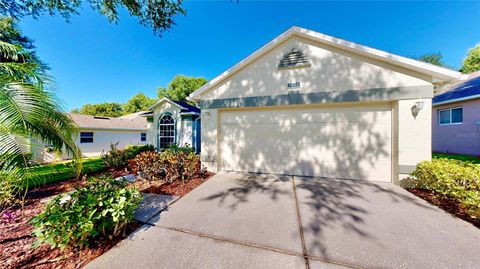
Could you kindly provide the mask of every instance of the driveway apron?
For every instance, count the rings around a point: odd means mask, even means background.
[[[470,224],[450,215],[392,184],[361,181],[237,173],[219,173],[212,178],[156,216],[117,246],[89,264],[86,268],[475,268],[480,262],[480,230]]]

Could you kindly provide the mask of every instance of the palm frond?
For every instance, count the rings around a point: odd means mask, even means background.
[[[32,141],[42,141],[42,144],[52,145],[55,150],[62,150],[74,158],[77,172],[81,172],[81,162],[77,162],[81,157],[80,151],[75,143],[75,139],[78,133],[76,126],[70,117],[63,112],[61,103],[57,98],[51,86],[51,79],[38,68],[38,64],[25,61],[26,57],[20,56],[21,52],[14,46],[5,42],[0,42],[0,57],[9,59],[11,61],[0,61],[0,142],[0,178],[7,173],[23,179],[30,176],[27,168],[30,161],[25,156],[25,152],[29,152],[28,148],[32,146]],[[22,60],[13,62],[14,58]]]
[[[19,50],[20,50],[19,46],[3,41],[0,40],[0,57],[6,59],[10,59],[14,61],[16,61],[18,60]]]

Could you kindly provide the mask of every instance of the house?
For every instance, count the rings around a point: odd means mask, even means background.
[[[109,151],[111,143],[112,144],[118,143],[117,147],[120,149],[128,145],[141,145],[148,144],[147,136],[148,124],[146,119],[140,115],[143,113],[141,112],[119,117],[108,117],[74,114],[73,113],[69,114],[78,127],[79,131],[79,135],[76,139],[76,143],[79,147],[84,157],[100,156],[103,151]]]
[[[458,80],[461,76],[459,72],[396,55],[298,27],[292,27],[190,95],[189,99],[199,104],[201,111],[201,160],[203,166],[213,171],[236,171],[393,182],[397,182],[411,172],[421,160],[431,160],[431,101],[435,84]]]
[[[196,152],[200,152],[200,108],[181,101],[174,100],[164,97],[158,101],[149,108],[150,112],[143,115],[151,123],[148,131],[149,143],[155,145],[158,150],[166,148],[174,144],[181,145],[179,146],[189,145],[195,148]]]
[[[432,148],[434,152],[463,154],[474,155],[480,155],[480,71],[469,75],[467,80],[451,85],[448,91],[436,96],[433,98],[432,121]]]
[[[119,117],[111,117],[95,116],[69,113],[69,115],[76,125],[79,130],[79,134],[75,142],[81,151],[82,157],[93,157],[100,156],[103,151],[110,151],[110,145],[118,143],[117,148],[121,149],[128,145],[142,145],[149,144],[148,139],[147,132],[149,125],[145,117],[141,116],[147,112],[143,111]],[[56,152],[50,150],[48,146],[43,147],[32,147],[31,151],[33,160],[38,163],[49,162],[61,159],[68,159],[72,157],[67,155],[58,156]]]

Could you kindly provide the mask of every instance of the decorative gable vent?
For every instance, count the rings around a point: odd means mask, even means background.
[[[297,49],[293,48],[291,52],[285,55],[280,62],[278,68],[279,69],[296,68],[309,67],[311,66],[311,62],[303,52]]]

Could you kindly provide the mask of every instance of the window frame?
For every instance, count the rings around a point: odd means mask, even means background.
[[[164,113],[159,117],[157,127],[158,150],[162,150],[176,143],[176,121],[172,114],[168,113]],[[173,136],[167,135],[169,136],[162,135],[161,128],[161,126],[164,126],[172,128],[173,132]],[[166,147],[162,147],[162,138],[164,138],[173,139],[172,143],[168,146]],[[164,117],[170,117],[173,122],[174,123],[161,123]]]
[[[94,132],[80,132],[79,139],[81,144],[94,143]],[[82,141],[82,139],[86,139],[84,138],[91,138],[91,141]],[[91,137],[90,135],[87,137],[83,137],[81,136],[86,134],[91,134]]]
[[[140,132],[140,141],[142,142],[146,142],[147,140],[147,133],[146,132],[142,132],[141,134]]]
[[[437,114],[438,120],[438,124],[441,125],[459,125],[463,124],[463,107],[461,106],[457,107],[454,107],[442,109],[438,109]],[[453,117],[452,116],[452,111],[456,109],[461,109],[462,117],[462,121],[460,122],[452,122]],[[443,111],[448,111],[449,113],[449,122],[447,123],[441,123],[441,115],[440,117],[441,112],[445,112]]]

